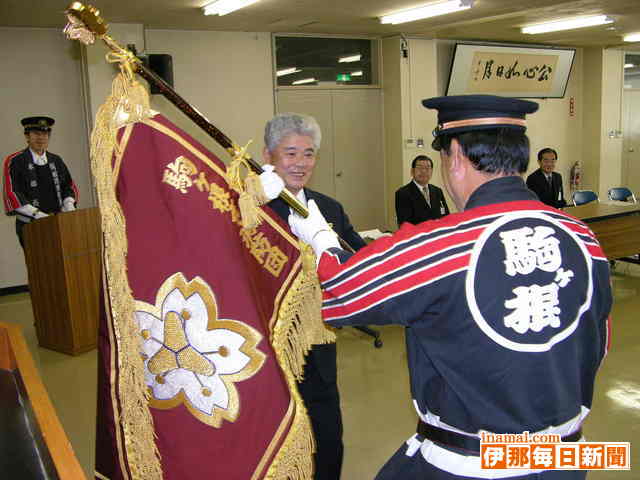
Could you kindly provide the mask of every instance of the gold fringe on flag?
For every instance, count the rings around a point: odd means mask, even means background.
[[[316,450],[311,426],[301,397],[295,384],[303,379],[305,357],[313,344],[330,343],[335,341],[335,335],[323,322],[321,316],[321,291],[315,268],[311,271],[300,270],[280,305],[272,339],[272,343],[279,363],[283,369],[288,386],[296,406],[296,413],[286,439],[272,463],[265,478],[269,480],[311,480],[313,469],[312,453]],[[309,254],[302,249],[301,255]]]
[[[111,94],[98,111],[94,128],[91,137],[91,166],[98,197],[103,236],[104,262],[108,288],[106,294],[110,303],[118,355],[117,364],[119,372],[118,381],[120,408],[120,424],[124,437],[124,445],[128,467],[132,480],[162,480],[163,475],[158,452],[154,439],[154,430],[152,417],[148,407],[148,392],[144,377],[144,365],[141,356],[140,336],[134,319],[135,306],[127,275],[127,241],[124,215],[116,197],[115,186],[117,181],[112,166],[113,155],[118,152],[116,133],[125,124],[141,121],[154,115],[149,106],[148,94],[144,87],[134,79],[131,67],[125,59],[118,58],[113,61],[121,61],[121,71],[113,81]]]
[[[321,304],[322,298],[320,285],[315,268],[307,273],[303,268],[297,275],[282,302],[278,312],[278,320],[274,329],[272,344],[279,356],[280,364],[285,370],[289,370],[297,381],[302,381],[305,361],[305,357],[312,345],[336,342],[336,336],[333,330],[324,324],[321,315]],[[303,250],[301,257],[306,254]]]

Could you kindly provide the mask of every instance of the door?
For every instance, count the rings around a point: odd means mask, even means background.
[[[631,189],[638,199],[640,192],[640,89],[625,89],[623,92],[623,136],[624,134],[623,142],[622,165],[624,174],[623,179],[623,185]]]
[[[308,186],[337,200],[343,205],[355,228],[359,230],[378,228],[385,225],[384,170],[382,135],[382,104],[381,91],[377,89],[329,90],[316,91],[294,90],[281,90],[277,92],[277,112],[295,112],[307,114],[316,118],[322,130],[322,142],[314,174]]]
[[[322,134],[321,145],[313,175],[307,186],[336,199],[334,166],[333,123],[331,91],[312,91],[279,91],[276,98],[276,108],[278,113],[292,112],[310,115],[314,117],[319,124]]]

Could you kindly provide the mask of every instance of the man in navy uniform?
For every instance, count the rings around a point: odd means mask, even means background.
[[[395,207],[398,226],[407,221],[415,225],[427,220],[440,218],[445,215],[449,214],[449,209],[441,189],[435,185],[429,184],[433,171],[433,161],[427,155],[418,155],[413,160],[411,169],[412,179],[409,183],[396,191],[395,196]]]
[[[60,156],[47,151],[52,125],[56,122],[53,118],[41,116],[22,118],[27,148],[9,155],[4,162],[4,178],[3,187],[5,210],[8,215],[16,215],[16,231],[20,244],[23,248],[23,229],[26,224],[49,215],[74,210],[78,197],[78,191],[65,164]]]
[[[293,232],[312,246],[319,257],[318,272],[323,290],[323,317],[330,325],[385,324],[393,323],[405,326],[412,395],[419,419],[417,430],[378,473],[377,479],[585,479],[585,471],[491,470],[482,467],[480,455],[480,433],[552,433],[569,442],[581,439],[581,426],[590,411],[596,373],[608,348],[608,319],[612,301],[608,262],[595,236],[585,224],[540,202],[526,186],[521,176],[527,169],[529,151],[525,116],[538,110],[535,102],[484,95],[438,97],[423,101],[424,106],[439,110],[433,148],[441,153],[443,183],[461,212],[415,226],[405,223],[395,235],[378,240],[352,255],[339,248],[336,238],[313,202],[309,202],[310,217],[289,216]]]
[[[539,168],[527,177],[526,183],[528,188],[534,192],[543,203],[556,208],[562,208],[566,206],[566,202],[564,198],[562,178],[560,174],[554,171],[557,160],[557,152],[551,148],[544,148],[539,151],[537,156],[538,160]]]
[[[260,174],[267,198],[275,198],[267,205],[286,221],[291,215],[290,207],[281,199],[276,197],[285,186],[303,205],[312,200],[336,232],[356,251],[366,244],[353,228],[341,204],[334,199],[306,187],[315,167],[317,154],[321,141],[320,127],[313,117],[294,113],[283,113],[277,115],[266,124],[264,137],[265,145],[263,152],[264,167],[270,174]],[[297,384],[311,421],[316,443],[314,480],[339,480],[343,458],[342,423],[337,382],[336,343],[314,345],[306,358],[303,381]],[[272,187],[265,178],[270,178],[275,182]]]

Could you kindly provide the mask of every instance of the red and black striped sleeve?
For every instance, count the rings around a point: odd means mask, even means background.
[[[10,214],[16,209],[30,202],[24,194],[25,188],[26,176],[24,170],[19,162],[20,155],[24,151],[18,151],[6,157],[3,164],[3,197],[6,214]]]
[[[333,252],[324,252],[318,269],[323,291],[323,303],[322,312],[325,320],[335,325],[379,324],[390,323],[408,324],[413,316],[410,298],[415,295],[421,296],[421,304],[434,300],[437,295],[446,294],[446,289],[442,288],[442,280],[467,269],[473,244],[483,230],[484,220],[471,219],[464,213],[417,225],[405,224],[394,236],[381,239],[364,248],[343,263],[340,256]],[[433,296],[432,300],[424,297]]]

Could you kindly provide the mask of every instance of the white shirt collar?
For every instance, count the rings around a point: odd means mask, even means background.
[[[306,206],[307,205],[307,201],[306,196],[304,192],[304,189],[300,189],[300,191],[296,194],[296,198],[304,205]]]
[[[414,180],[416,179],[412,179],[413,183],[418,187],[418,189],[422,191],[423,186],[419,184],[419,183]],[[428,189],[428,184],[429,186],[428,182],[424,187]]]
[[[29,149],[29,150],[32,156],[33,162],[35,164],[39,166],[43,166],[47,164],[48,162],[46,151],[41,155],[39,155],[30,148]]]

